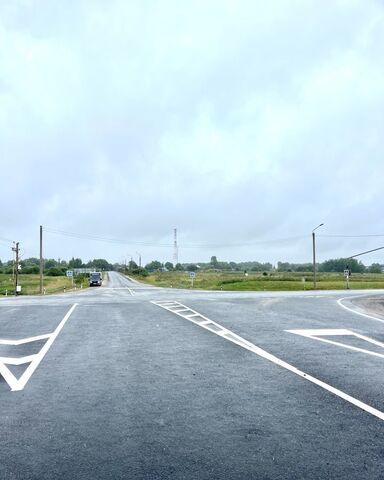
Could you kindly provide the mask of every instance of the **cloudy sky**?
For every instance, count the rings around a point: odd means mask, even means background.
[[[25,257],[38,255],[38,225],[45,227],[45,257],[103,257],[115,262],[140,252],[145,263],[153,259],[172,261],[173,227],[178,227],[179,261],[209,261],[212,254],[220,260],[243,260],[309,262],[312,254],[311,230],[322,222],[317,239],[318,260],[350,255],[384,245],[384,1],[378,0],[129,0],[0,0],[0,260],[11,257],[7,239],[20,241]],[[116,244],[54,233],[48,229],[119,240]],[[384,250],[362,258],[365,263],[384,262]],[[383,234],[377,237],[320,237],[320,235],[354,235]]]

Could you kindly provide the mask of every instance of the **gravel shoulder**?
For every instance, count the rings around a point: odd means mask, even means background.
[[[356,307],[364,311],[365,313],[373,315],[378,315],[384,319],[384,296],[380,296],[368,297],[359,297],[350,299],[351,303]]]

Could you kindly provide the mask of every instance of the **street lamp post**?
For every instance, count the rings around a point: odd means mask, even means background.
[[[313,229],[312,233],[312,237],[313,255],[313,276],[314,290],[316,290],[316,257],[315,238],[315,230],[324,225],[323,223],[322,223],[317,226],[317,227]]]

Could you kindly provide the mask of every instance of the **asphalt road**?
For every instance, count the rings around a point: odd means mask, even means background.
[[[255,292],[204,292],[161,289],[136,283],[112,272],[108,283],[100,287],[55,296],[6,298],[0,300],[0,479],[319,479],[384,479],[384,429],[384,317],[369,311],[366,317],[354,298],[360,292],[303,292],[281,293]],[[384,292],[367,292],[379,298]]]

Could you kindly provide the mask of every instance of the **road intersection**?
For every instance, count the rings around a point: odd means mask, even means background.
[[[260,479],[311,478],[379,479],[384,477],[382,458],[384,450],[384,379],[382,374],[384,357],[384,317],[359,311],[353,303],[356,292],[215,292],[161,289],[137,283],[111,271],[106,286],[54,296],[0,299],[0,478],[28,479],[61,478],[149,478],[200,478]],[[383,292],[368,292],[380,296]]]

